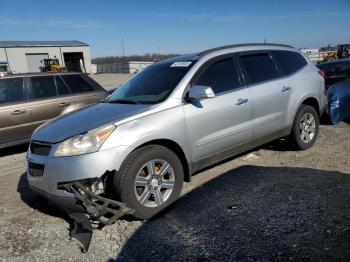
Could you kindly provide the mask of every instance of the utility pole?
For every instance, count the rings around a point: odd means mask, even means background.
[[[123,58],[125,57],[125,52],[124,41],[124,37],[122,37],[121,42],[122,46],[122,50]]]

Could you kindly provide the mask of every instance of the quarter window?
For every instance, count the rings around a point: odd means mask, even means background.
[[[254,54],[250,55],[244,55],[240,56],[240,58],[245,69],[247,73],[251,84],[252,84],[269,80],[280,77],[279,76],[279,74],[277,70],[276,66],[273,61],[269,54]]]
[[[0,104],[10,103],[17,102],[25,100],[25,98],[23,88],[23,78],[13,78],[9,79],[4,79],[0,80]]]
[[[195,85],[199,85],[208,86],[212,88],[215,94],[217,94],[235,89],[235,88],[240,87],[240,83],[237,70],[233,61],[232,58],[227,59],[216,62],[208,67],[200,76],[195,82]]]
[[[34,99],[41,99],[46,98],[53,97],[57,96],[57,93],[55,84],[53,76],[41,76],[39,77],[31,77],[31,98]]]
[[[307,63],[307,62],[304,57],[300,54],[296,52],[288,51],[273,51],[273,54],[277,60],[278,63],[282,70],[284,75],[287,75],[292,74],[304,67]]]

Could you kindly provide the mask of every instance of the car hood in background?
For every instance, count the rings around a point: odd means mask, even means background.
[[[32,140],[53,143],[60,142],[70,137],[81,134],[109,123],[113,123],[134,115],[148,110],[152,105],[121,104],[111,103],[100,103],[95,105],[86,107],[74,112],[59,117],[45,124],[35,131],[32,136]]]

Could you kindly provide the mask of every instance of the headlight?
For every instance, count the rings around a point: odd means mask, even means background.
[[[54,154],[54,157],[73,156],[79,155],[96,152],[99,150],[105,141],[114,130],[116,127],[113,125],[104,126],[90,131],[85,134],[75,136],[64,141],[60,143],[57,149]]]

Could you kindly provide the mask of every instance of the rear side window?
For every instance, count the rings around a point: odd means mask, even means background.
[[[92,85],[91,85],[86,81],[79,75],[62,75],[63,79],[67,84],[72,92],[73,93],[81,93],[94,91],[94,89]]]
[[[244,55],[240,56],[240,59],[244,67],[249,78],[251,84],[257,83],[277,78],[279,77],[279,73],[277,70],[276,66],[273,61],[269,54],[265,53],[267,54],[260,54]]]
[[[10,103],[19,102],[25,100],[23,85],[23,78],[12,78],[10,79],[4,79],[0,80],[0,104]]]
[[[64,83],[62,79],[58,76],[55,77],[57,89],[58,95],[66,95],[71,94],[70,90],[68,88]]]
[[[46,98],[53,97],[57,96],[56,88],[53,76],[42,76],[38,77],[31,77],[31,98],[34,99],[41,99]]]
[[[304,67],[307,63],[307,62],[303,56],[297,52],[287,51],[273,51],[273,54],[282,70],[284,75],[287,75],[292,74]]]
[[[233,60],[230,58],[216,62],[208,67],[200,76],[196,82],[195,80],[195,85],[199,85],[208,86],[212,88],[215,94],[217,94],[232,90],[238,87],[240,87],[240,83],[237,71]]]

